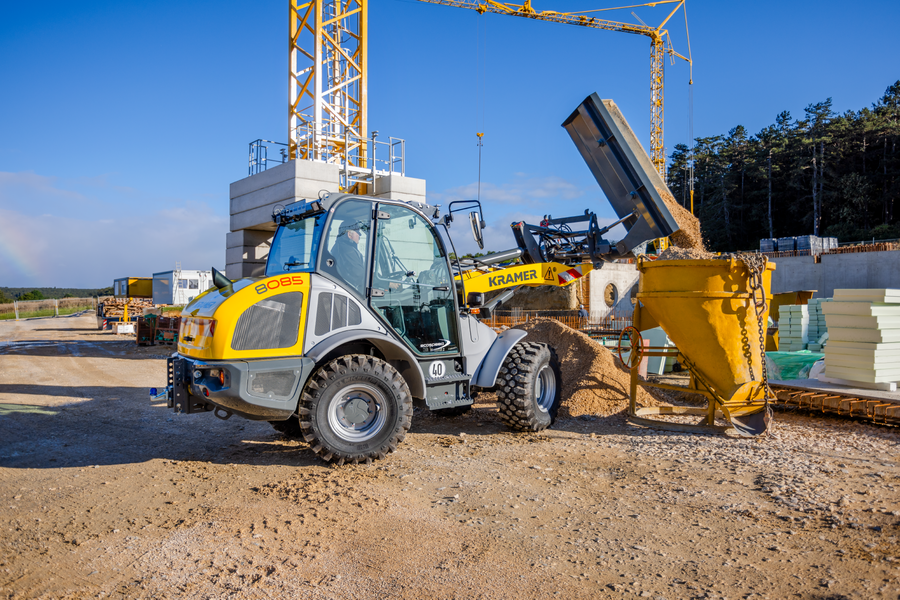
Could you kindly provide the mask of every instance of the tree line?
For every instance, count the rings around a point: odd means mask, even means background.
[[[33,289],[25,288],[20,288],[0,287],[0,304],[12,303],[18,301],[70,298],[83,298],[112,295],[113,291],[112,286],[100,289],[94,288],[89,289],[71,288],[37,288]]]
[[[900,217],[895,210],[895,201],[900,193],[900,158],[897,154],[897,138],[900,133],[900,83],[899,79],[869,108],[837,114],[832,110],[832,98],[806,106],[802,119],[794,119],[788,111],[780,112],[775,122],[754,135],[748,135],[746,128],[739,124],[724,135],[696,138],[693,158],[694,212],[698,217],[709,249],[719,251],[759,249],[758,239],[810,235],[837,237],[842,242],[900,238]],[[673,194],[682,205],[690,210],[690,150],[686,144],[677,144],[671,154],[666,180]]]

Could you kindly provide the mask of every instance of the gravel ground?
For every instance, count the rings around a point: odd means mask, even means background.
[[[568,417],[540,434],[513,434],[503,427],[493,406],[484,403],[459,418],[439,418],[417,408],[407,440],[388,459],[371,464],[333,468],[318,461],[304,443],[283,438],[267,424],[201,415],[177,415],[148,403],[147,388],[165,383],[164,348],[137,348],[132,341],[93,329],[92,316],[0,324],[0,598],[461,598],[810,598],[899,598],[900,516],[899,429],[822,417],[777,412],[773,435],[754,440],[656,431],[628,425],[621,415]]]

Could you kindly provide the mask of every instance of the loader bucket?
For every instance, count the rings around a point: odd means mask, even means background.
[[[619,218],[627,232],[625,238],[615,244],[620,256],[629,255],[638,245],[653,239],[666,237],[678,230],[679,226],[663,201],[661,194],[669,190],[619,109],[612,100],[603,100],[595,93],[585,99],[563,124]]]
[[[768,309],[759,319],[751,297],[750,274],[743,262],[734,258],[710,260],[639,261],[638,268],[641,273],[637,298],[668,335],[678,349],[696,378],[711,392],[717,406],[740,435],[758,435],[766,431],[768,423],[765,387],[762,380],[764,355],[761,350],[768,318]],[[770,298],[771,272],[776,266],[770,262],[763,273],[762,280],[766,297]]]

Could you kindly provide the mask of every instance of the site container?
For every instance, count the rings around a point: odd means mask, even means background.
[[[153,303],[159,305],[184,305],[212,286],[212,276],[211,271],[188,270],[173,270],[153,274],[152,293]]]
[[[114,280],[113,295],[118,298],[151,298],[153,294],[152,278],[146,277],[125,277]]]

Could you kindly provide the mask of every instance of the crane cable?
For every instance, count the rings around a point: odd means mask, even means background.
[[[481,28],[481,20],[482,14],[479,14],[476,21],[476,89],[475,110],[476,130],[480,129],[482,132],[477,132],[478,162],[477,199],[480,203],[482,160],[482,153],[484,130],[486,103],[485,98],[486,94],[485,90],[486,84],[486,55],[486,49],[482,54],[482,28],[484,35],[484,44],[486,47],[486,26]],[[479,111],[481,118],[478,124]]]
[[[689,141],[690,145],[689,154],[689,173],[690,209],[692,216],[694,213],[694,165],[695,143],[693,129],[693,66],[688,23],[686,12],[686,3],[682,6],[684,15],[688,49],[689,67],[689,94],[688,111]]]

